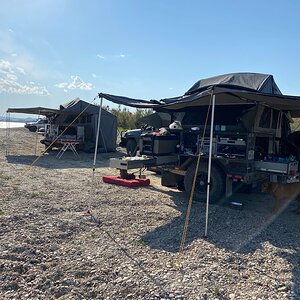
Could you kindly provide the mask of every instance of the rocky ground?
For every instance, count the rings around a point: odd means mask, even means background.
[[[210,206],[208,239],[203,238],[205,219],[205,204],[193,203],[184,254],[179,256],[179,245],[187,207],[184,194],[174,189],[160,187],[157,174],[147,172],[152,186],[133,189],[106,184],[101,179],[103,175],[117,174],[116,170],[107,167],[109,157],[122,156],[121,152],[98,155],[96,172],[94,178],[92,168],[93,154],[80,153],[80,160],[74,159],[73,153],[66,153],[59,161],[53,152],[43,156],[30,168],[32,162],[43,149],[39,144],[35,147],[36,135],[23,129],[11,129],[8,153],[5,146],[6,130],[0,130],[0,185],[1,191],[0,214],[0,299],[216,299],[300,299],[300,216],[293,213],[291,207],[275,218],[271,219],[272,200],[261,194],[236,194],[233,199],[243,203],[243,210],[237,210],[226,204]]]

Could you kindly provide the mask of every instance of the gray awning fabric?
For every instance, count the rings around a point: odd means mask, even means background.
[[[48,117],[55,114],[59,113],[60,111],[56,109],[47,108],[41,107],[34,107],[30,108],[8,108],[7,112],[12,113],[19,113],[30,114],[43,115]]]
[[[155,100],[146,101],[148,100],[135,99],[122,96],[111,95],[109,94],[103,93],[99,93],[99,97],[101,98],[102,97],[107,100],[108,100],[117,104],[133,107],[138,108],[153,108],[160,104],[161,103]]]
[[[298,96],[283,95],[277,94],[270,94],[246,91],[238,90],[234,89],[214,87],[211,91],[207,91],[198,93],[188,96],[184,96],[174,102],[170,102],[160,106],[165,109],[172,110],[180,110],[186,107],[201,106],[209,104],[210,98],[210,94],[213,92],[216,96],[216,105],[234,105],[251,104],[255,104],[260,103],[271,107],[279,110],[290,111],[293,117],[300,117],[300,97]]]
[[[179,97],[164,99],[157,101],[149,101],[132,99],[120,96],[105,94],[99,94],[99,96],[116,103],[138,108],[151,108],[157,111],[174,111],[183,110],[188,107],[205,106],[209,104],[211,92],[212,93],[216,94],[216,105],[232,105],[255,104],[260,103],[274,108],[279,110],[290,111],[292,117],[296,118],[300,117],[300,96],[294,96],[278,94],[271,94],[255,92],[244,90],[240,90],[228,88],[213,87],[212,89],[208,89],[204,91],[195,93],[190,95],[184,95]]]

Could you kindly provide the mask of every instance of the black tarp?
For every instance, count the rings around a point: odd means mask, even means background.
[[[212,92],[216,95],[216,105],[233,105],[254,104],[261,103],[279,110],[290,111],[292,117],[300,117],[300,96],[282,95],[274,80],[272,75],[253,73],[236,73],[232,74],[223,75],[201,80],[196,83],[182,96],[158,100],[152,100],[148,101],[100,93],[99,96],[116,103],[137,108],[151,108],[157,111],[178,111],[183,110],[188,107],[201,106],[208,105]]]

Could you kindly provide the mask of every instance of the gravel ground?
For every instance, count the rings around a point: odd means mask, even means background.
[[[216,299],[300,299],[300,246],[299,231],[300,217],[290,212],[294,207],[289,207],[280,215],[272,219],[270,213],[273,202],[267,196],[260,194],[236,194],[233,199],[244,203],[242,210],[233,209],[226,204],[210,206],[210,213],[208,239],[203,238],[205,215],[205,206],[202,202],[193,204],[185,248],[183,255],[179,255],[179,246],[187,205],[184,194],[173,189],[161,187],[159,178],[155,173],[147,172],[152,186],[133,189],[106,184],[100,179],[104,175],[118,174],[116,170],[107,167],[109,157],[123,156],[122,152],[98,155],[95,178],[92,173],[93,154],[80,153],[80,160],[75,160],[72,153],[67,153],[59,160],[55,158],[55,152],[45,155],[30,169],[30,164],[34,160],[36,135],[23,129],[11,129],[10,136],[9,156],[5,150],[5,130],[0,130],[0,186],[1,190],[0,223],[0,299]],[[42,152],[42,146],[38,145],[37,153]]]

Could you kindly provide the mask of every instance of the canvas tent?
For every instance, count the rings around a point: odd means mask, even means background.
[[[18,113],[23,113],[45,115],[50,120],[51,126],[57,133],[62,130],[68,127],[66,134],[70,136],[75,135],[78,127],[84,128],[84,138],[82,146],[83,150],[92,152],[95,148],[97,133],[97,128],[99,117],[99,106],[90,104],[78,98],[62,105],[61,104],[58,110],[54,109],[37,107],[35,108],[9,108],[7,112]],[[98,148],[99,151],[105,151],[110,152],[116,150],[117,121],[115,116],[102,108],[101,111],[101,126],[99,131]],[[48,139],[52,141],[53,137],[46,133],[45,140]],[[72,122],[76,119],[74,123]]]

